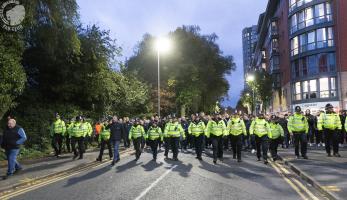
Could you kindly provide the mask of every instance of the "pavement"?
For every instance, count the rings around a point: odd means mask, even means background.
[[[309,158],[308,160],[300,159],[296,159],[294,155],[294,149],[280,149],[279,154],[284,160],[287,165],[294,171],[309,183],[313,185],[317,189],[322,191],[328,194],[331,199],[346,199],[347,195],[347,148],[340,148],[340,153],[342,157],[339,158],[335,157],[328,157],[323,147],[318,148],[310,147],[307,154]]]
[[[298,177],[291,173],[278,163],[272,163],[265,165],[261,162],[256,161],[254,154],[243,152],[243,163],[238,163],[231,158],[230,152],[226,152],[225,160],[214,165],[210,156],[211,152],[207,151],[207,155],[203,156],[204,161],[198,161],[191,152],[179,153],[179,162],[164,159],[163,152],[160,152],[157,162],[151,161],[152,157],[150,153],[144,153],[138,161],[134,161],[134,155],[129,154],[121,156],[122,160],[113,167],[106,163],[102,163],[87,170],[77,172],[48,182],[39,186],[23,190],[21,192],[5,195],[3,199],[9,198],[18,200],[39,199],[59,200],[64,199],[89,199],[96,200],[101,199],[105,200],[112,199],[122,200],[129,199],[133,200],[144,199],[184,199],[191,200],[230,199],[277,199],[285,200],[296,199],[328,199],[321,195],[312,187],[300,181]],[[52,169],[59,171],[58,166],[70,164],[71,160],[69,161],[63,159],[48,165],[49,166],[56,165]],[[91,155],[89,160],[86,155],[86,160],[92,161],[95,156]],[[42,166],[43,171],[47,166]],[[1,181],[6,183],[11,180]],[[307,195],[302,193],[306,191]],[[291,180],[296,177],[295,181]]]

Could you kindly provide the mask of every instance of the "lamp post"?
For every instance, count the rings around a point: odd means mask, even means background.
[[[248,75],[246,79],[247,79],[247,82],[250,87],[251,87],[252,91],[252,106],[251,104],[252,108],[252,112],[253,116],[255,114],[254,111],[255,110],[254,107],[255,97],[255,93],[254,88],[249,84],[252,84],[253,83],[255,79],[254,75],[250,74],[251,75]]]
[[[161,116],[160,111],[160,78],[160,53],[163,53],[167,51],[171,48],[171,44],[169,40],[166,38],[159,38],[156,42],[157,57],[158,71],[157,73],[158,77],[158,110],[158,114],[159,118]]]

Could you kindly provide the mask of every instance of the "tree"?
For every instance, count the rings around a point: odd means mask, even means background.
[[[165,91],[174,91],[175,97],[172,101],[176,109],[164,110],[163,113],[177,112],[179,107],[182,115],[186,112],[193,113],[202,110],[212,112],[216,101],[219,101],[222,97],[226,95],[229,88],[229,83],[224,77],[236,69],[232,56],[224,56],[216,42],[218,38],[215,34],[207,35],[201,35],[199,26],[185,26],[177,28],[174,32],[170,32],[168,36],[174,43],[174,49],[167,55],[161,55],[161,85]],[[153,45],[156,38],[146,33],[139,44],[134,56],[130,58],[127,64],[126,73],[131,73],[150,85],[152,91],[157,90],[156,86],[157,80],[157,72],[156,53]],[[156,106],[156,101],[151,103]]]
[[[262,102],[263,106],[263,111],[265,112],[270,102],[271,101],[273,88],[272,89],[273,84],[273,80],[271,75],[266,71],[262,69],[259,70],[255,72],[255,83],[256,93],[258,97]]]

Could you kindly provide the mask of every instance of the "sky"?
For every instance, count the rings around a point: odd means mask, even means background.
[[[223,52],[223,55],[232,55],[236,64],[237,70],[227,77],[230,84],[230,88],[228,92],[229,99],[222,103],[226,106],[235,106],[239,98],[240,93],[243,88],[243,68],[242,45],[242,29],[257,23],[259,15],[266,10],[267,0],[97,0],[77,0],[79,7],[80,19],[84,25],[96,24],[106,30],[110,30],[111,35],[123,49],[121,61],[133,55],[134,49],[145,33],[148,33],[155,36],[163,36],[179,27],[183,25],[198,25],[201,29],[201,34],[209,34],[213,33],[217,34],[219,38],[217,42]]]

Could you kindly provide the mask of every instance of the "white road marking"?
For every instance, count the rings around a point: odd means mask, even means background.
[[[147,188],[137,197],[136,196],[135,200],[139,200],[143,197],[154,187],[164,178],[175,168],[179,165],[175,165],[173,166],[169,169],[157,179]]]

